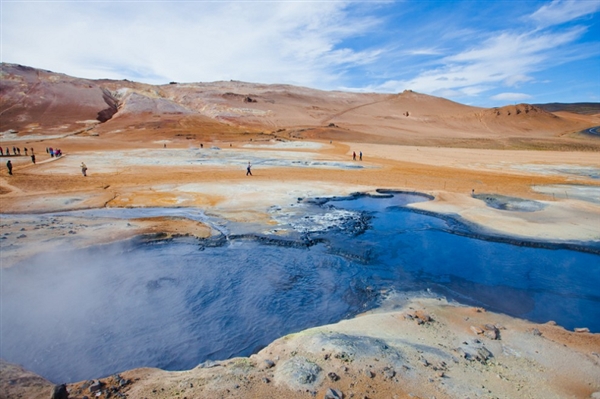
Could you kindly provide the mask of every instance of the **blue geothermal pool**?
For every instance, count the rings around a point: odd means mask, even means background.
[[[414,194],[391,194],[379,198],[361,196],[345,199],[307,201],[302,212],[287,220],[299,232],[291,237],[249,233],[233,234],[231,225],[221,241],[207,245],[191,238],[146,242],[132,241],[88,249],[40,256],[1,272],[1,358],[19,364],[57,383],[102,377],[131,368],[145,366],[174,370],[189,369],[204,361],[251,355],[280,336],[315,326],[336,322],[377,306],[391,292],[429,291],[466,303],[540,322],[553,320],[566,328],[585,327],[600,333],[600,257],[597,242],[563,247],[546,243],[527,243],[477,234],[457,221],[409,211],[405,204],[426,199]]]

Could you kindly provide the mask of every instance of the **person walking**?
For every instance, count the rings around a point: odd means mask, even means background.
[[[356,152],[353,152],[353,159],[355,162],[356,158]]]
[[[12,160],[8,160],[6,166],[7,164],[7,167],[9,175],[10,175],[14,174],[12,172],[13,167],[11,161]]]
[[[251,164],[249,161],[248,163],[246,176],[250,175],[251,176],[252,176],[251,169]]]
[[[84,177],[88,175],[86,174],[87,170],[87,166],[82,161],[81,166],[82,175],[84,176]]]
[[[360,151],[359,156],[360,161],[362,161],[362,154],[363,156],[362,151]]]
[[[32,152],[31,157],[32,163],[34,164],[36,163],[35,156]]]

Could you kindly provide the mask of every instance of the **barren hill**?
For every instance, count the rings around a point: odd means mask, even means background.
[[[528,148],[548,148],[558,144],[561,148],[586,149],[599,147],[596,139],[576,133],[600,123],[600,115],[553,114],[537,106],[522,104],[490,109],[474,107],[411,91],[395,94],[324,91],[295,86],[255,84],[235,81],[204,83],[175,83],[156,86],[128,81],[80,79],[57,73],[11,64],[2,64],[0,105],[1,131],[12,139],[30,135],[117,134],[125,140],[142,135],[151,136],[153,132],[188,137],[223,135],[230,136],[246,132],[271,134],[286,137],[426,145],[441,145],[459,147]]]

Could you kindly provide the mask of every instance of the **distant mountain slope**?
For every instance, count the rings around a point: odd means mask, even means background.
[[[545,110],[549,112],[557,112],[564,111],[579,114],[587,115],[591,115],[600,114],[600,103],[549,103],[545,104],[536,104],[534,105]]]
[[[212,135],[251,132],[283,132],[282,136],[301,138],[305,137],[353,141],[364,140],[379,142],[436,145],[452,142],[480,141],[502,143],[508,140],[554,139],[594,126],[597,122],[593,116],[553,114],[539,106],[523,104],[488,109],[470,106],[408,90],[400,94],[360,93],[320,90],[280,84],[255,84],[236,81],[204,83],[175,83],[157,86],[122,80],[88,80],[3,62],[0,78],[0,132],[17,131],[17,135],[74,134],[101,134],[114,133],[139,136],[159,132],[176,135],[191,135],[200,132]],[[573,105],[579,111],[585,108],[580,105]]]
[[[9,129],[36,131],[42,131],[46,129],[59,130],[71,130],[82,129],[91,124],[109,119],[117,110],[117,105],[110,94],[94,81],[70,77],[65,75],[18,65],[2,64],[0,79],[0,122],[2,131]]]

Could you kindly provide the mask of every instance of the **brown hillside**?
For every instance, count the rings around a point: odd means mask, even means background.
[[[12,64],[2,64],[1,96],[0,101],[1,131],[21,136],[82,134],[93,136],[114,133],[124,140],[143,138],[150,141],[156,131],[164,135],[202,140],[222,136],[223,140],[247,139],[242,133],[260,133],[290,138],[312,138],[341,141],[360,141],[411,145],[489,148],[528,148],[543,149],[555,147],[582,150],[596,148],[600,145],[596,138],[574,133],[598,124],[598,116],[553,114],[535,106],[522,104],[490,109],[468,106],[441,98],[409,91],[398,94],[358,93],[318,90],[296,86],[255,84],[235,81],[206,83],[172,84],[157,86],[127,81],[81,79]]]

